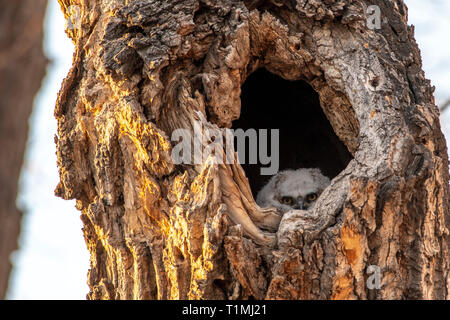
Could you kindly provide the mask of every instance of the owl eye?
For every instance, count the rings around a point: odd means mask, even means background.
[[[292,197],[286,196],[281,198],[281,203],[287,205],[292,205],[294,203],[294,199]]]
[[[311,202],[316,200],[318,196],[317,193],[312,193],[308,195],[307,194],[306,200],[309,202]]]

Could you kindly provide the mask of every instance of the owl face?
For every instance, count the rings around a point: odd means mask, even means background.
[[[318,198],[325,188],[330,184],[330,180],[321,173],[319,169],[299,169],[295,170],[285,170],[272,177],[268,184],[261,190],[257,197],[257,203],[262,207],[266,207],[271,206],[277,208],[280,212],[284,213],[290,210],[307,210],[313,208]]]
[[[312,208],[319,195],[318,192],[312,192],[305,196],[301,194],[300,193],[297,197],[289,195],[281,195],[281,199],[280,197],[278,200],[282,206],[287,206],[291,209],[302,210],[306,210],[311,207]]]

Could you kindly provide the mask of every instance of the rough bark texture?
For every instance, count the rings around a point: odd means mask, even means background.
[[[17,248],[17,244],[22,214],[16,207],[16,201],[20,171],[22,165],[28,130],[28,120],[32,109],[34,97],[39,88],[45,72],[46,60],[43,54],[42,44],[43,34],[43,22],[47,0],[27,0],[19,1],[1,0],[0,27],[0,163],[0,270],[0,298],[5,296],[11,267],[9,254]]]
[[[402,1],[334,0],[221,1],[209,0],[156,1],[152,0],[104,1],[58,0],[67,16],[71,5],[80,6],[79,29],[67,30],[76,45],[73,67],[62,86],[55,112],[59,125],[57,144],[61,181],[56,190],[57,195],[66,199],[77,199],[77,206],[82,212],[85,239],[92,256],[88,278],[91,299],[450,299],[448,158],[446,144],[439,126],[439,112],[434,102],[433,91],[421,68],[420,53],[413,37],[413,28],[407,26],[407,11]],[[241,87],[248,76],[261,66],[287,80],[307,81],[318,94],[321,106],[335,133],[354,157],[321,196],[313,211],[291,211],[281,218],[274,209],[257,207],[242,167],[238,164],[222,165],[207,161],[201,165],[175,165],[171,158],[171,133],[178,128],[192,128],[200,124],[208,130],[231,127],[241,112]],[[378,31],[366,27],[366,7],[375,4],[381,8],[383,23]],[[369,265],[380,266],[381,289],[369,289],[366,283]],[[199,140],[205,148],[210,142]],[[282,112],[281,108],[274,107],[273,112]]]

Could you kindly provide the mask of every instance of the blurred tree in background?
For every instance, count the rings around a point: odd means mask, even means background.
[[[0,297],[4,297],[6,291],[11,268],[10,255],[17,247],[17,242],[22,214],[16,207],[16,201],[19,177],[24,155],[28,132],[28,120],[31,113],[35,94],[39,89],[44,76],[47,62],[42,50],[43,26],[43,21],[48,0],[24,0],[20,1],[0,0],[0,59],[0,118],[0,262]]]

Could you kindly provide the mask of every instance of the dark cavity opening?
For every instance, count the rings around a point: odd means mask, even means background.
[[[348,164],[352,157],[347,148],[335,134],[320,105],[318,94],[306,81],[289,81],[271,73],[262,68],[249,75],[242,88],[241,99],[241,114],[239,119],[233,122],[233,129],[268,129],[268,138],[270,142],[270,129],[279,129],[279,170],[305,168],[320,168],[323,173],[331,179],[338,175]],[[260,175],[260,167],[268,167],[268,165],[262,165],[258,156],[258,164],[248,164],[249,143],[246,143],[246,161],[242,166],[245,171],[254,195],[267,183],[271,175]],[[271,148],[269,144],[269,158]]]

